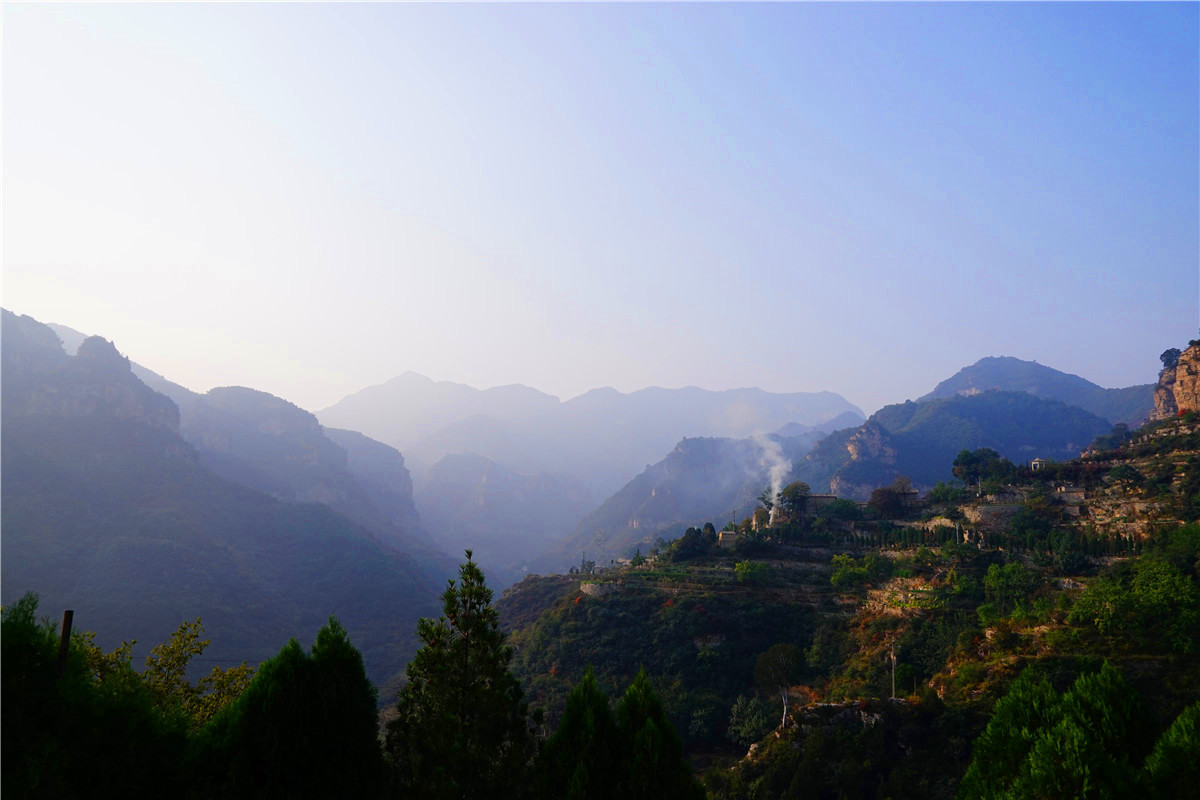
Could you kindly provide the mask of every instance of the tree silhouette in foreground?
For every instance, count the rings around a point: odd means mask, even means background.
[[[590,665],[579,684],[573,689],[566,702],[563,714],[556,731],[546,742],[540,758],[538,770],[542,796],[560,798],[564,800],[603,800],[616,796],[616,787],[621,756],[621,740],[608,698],[599,687],[594,671]]]
[[[972,761],[958,789],[958,798],[1020,800],[1053,797],[1097,798],[1186,796],[1180,792],[1193,791],[1200,772],[1195,754],[1200,750],[1200,703],[1189,706],[1155,742],[1136,696],[1116,669],[1106,661],[1098,672],[1082,675],[1061,696],[1034,667],[1026,669],[996,705],[987,729],[975,740]]]
[[[368,797],[378,795],[383,782],[383,765],[379,746],[375,690],[366,677],[362,657],[339,622],[332,618],[318,633],[311,652],[307,652],[292,638],[278,655],[263,663],[242,695],[213,719],[197,736],[193,751],[198,775],[214,782],[210,796],[269,798]]]
[[[636,800],[674,800],[678,798],[705,798],[704,790],[694,777],[684,756],[682,742],[667,717],[663,705],[651,685],[645,670],[641,669],[618,704],[616,712],[619,733],[624,749],[618,791],[614,796]]]
[[[399,694],[396,718],[387,725],[386,749],[398,791],[415,797],[463,800],[487,797],[521,797],[528,794],[535,744],[527,712],[528,706],[519,683],[509,669],[512,654],[491,603],[493,595],[469,549],[466,562],[460,566],[458,582],[451,580],[443,595],[443,614],[436,620],[421,618],[417,630],[422,647],[407,668],[408,681]]]
[[[644,669],[640,670],[620,700],[614,713],[606,696],[600,688],[591,666],[570,694],[557,730],[547,741],[537,764],[539,795],[547,800],[606,800],[613,797],[634,800],[664,800],[704,798],[704,791],[694,777],[684,754],[682,743],[650,681]]]

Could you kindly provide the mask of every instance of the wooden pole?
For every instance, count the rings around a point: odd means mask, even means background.
[[[896,665],[895,646],[894,639],[889,644],[890,655],[892,667],[892,690],[891,699],[895,700],[895,669]]]
[[[57,666],[57,676],[60,677],[64,674],[69,648],[73,618],[73,610],[69,609],[64,611],[61,634],[60,647]]]

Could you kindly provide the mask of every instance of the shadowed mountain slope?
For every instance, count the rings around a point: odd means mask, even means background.
[[[1104,388],[1083,378],[1036,363],[1011,357],[987,357],[963,369],[939,384],[919,401],[970,395],[990,390],[1021,392],[1079,407],[1113,423],[1124,422],[1133,426],[1140,425],[1148,416],[1153,406],[1153,384],[1111,389]]]
[[[898,475],[907,475],[918,488],[928,488],[939,481],[952,479],[951,466],[959,451],[989,447],[1018,464],[1039,457],[1061,461],[1075,457],[1098,436],[1109,433],[1110,422],[1079,408],[1020,392],[989,391],[985,393],[885,406],[859,428],[836,432],[816,446],[797,468],[796,475],[817,490],[862,500],[875,488],[889,484]]]
[[[589,559],[600,561],[628,555],[640,546],[645,553],[661,534],[671,539],[688,527],[710,521],[720,525],[732,519],[742,520],[757,504],[757,496],[772,483],[772,475],[779,481],[822,435],[819,430],[795,437],[772,436],[740,439],[714,438],[684,438],[665,458],[647,468],[587,516],[555,551],[538,558],[533,566],[539,569],[560,569],[578,561],[585,550]]]
[[[44,610],[74,608],[77,626],[95,632],[108,647],[127,637],[140,640],[135,656],[167,638],[183,620],[202,616],[215,658],[254,661],[272,655],[291,635],[305,641],[334,613],[341,619],[362,651],[372,678],[379,682],[400,669],[414,650],[415,619],[436,612],[438,592],[448,566],[441,558],[386,546],[369,530],[322,504],[285,502],[216,475],[179,434],[179,412],[173,402],[139,381],[113,345],[95,336],[82,341],[74,358],[63,352],[53,331],[35,321],[3,311],[3,603],[31,590],[40,593]]]
[[[320,502],[354,520],[391,545],[422,550],[435,547],[421,527],[412,496],[412,482],[399,451],[351,431],[337,432],[323,429],[314,415],[281,398],[246,387],[219,387],[202,394],[185,388],[141,366],[130,363],[133,374],[152,389],[170,398],[179,409],[179,434],[196,449],[202,462],[218,475],[287,502]],[[86,336],[65,326],[52,325],[68,353],[73,353]]]

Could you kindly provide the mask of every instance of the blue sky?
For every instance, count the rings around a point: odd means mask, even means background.
[[[920,395],[962,366],[989,355],[1028,357],[1112,387],[1154,380],[1159,352],[1195,336],[1200,314],[1200,28],[1196,4],[824,4],[741,5],[5,5],[3,305],[109,338],[134,359],[196,390],[233,383],[263,388],[314,410],[406,370],[480,386],[522,382],[566,398],[602,384],[628,391],[648,385],[838,391],[867,410]]]

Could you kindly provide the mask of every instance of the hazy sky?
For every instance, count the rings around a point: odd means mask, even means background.
[[[1112,387],[1154,380],[1159,352],[1196,336],[1200,303],[1200,29],[1197,4],[395,5],[5,5],[3,24],[3,306],[107,337],[135,360],[195,390],[238,383],[272,392],[313,410],[407,370],[482,387],[519,381],[566,398],[601,384],[627,391],[650,385],[837,391],[866,410],[921,394],[962,366],[988,355],[1028,357]]]

